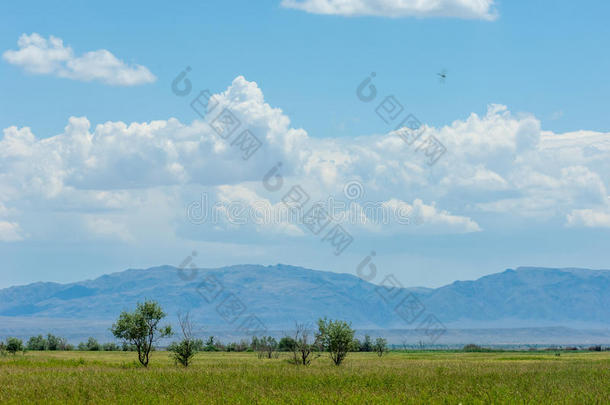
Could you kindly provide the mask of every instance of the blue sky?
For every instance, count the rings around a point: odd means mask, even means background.
[[[279,0],[264,1],[190,2],[183,6],[145,2],[109,2],[85,5],[81,2],[5,2],[2,6],[3,23],[0,28],[0,48],[13,49],[20,34],[33,32],[60,37],[78,51],[108,48],[118,57],[147,66],[160,78],[155,85],[121,89],[28,76],[8,64],[0,65],[2,100],[0,120],[1,126],[28,125],[49,134],[60,133],[69,115],[85,115],[95,122],[110,120],[141,121],[172,116],[190,118],[168,91],[168,82],[186,65],[193,66],[198,81],[214,90],[222,90],[238,74],[259,83],[271,105],[280,106],[296,125],[307,129],[312,136],[348,136],[386,130],[376,122],[358,122],[363,110],[353,95],[355,84],[371,71],[377,72],[381,87],[394,94],[429,123],[442,126],[473,112],[484,112],[488,103],[503,103],[515,111],[531,112],[541,119],[546,130],[571,131],[584,128],[602,131],[610,126],[606,103],[609,86],[610,55],[604,51],[610,32],[606,19],[610,5],[599,1],[502,2],[497,5],[499,16],[494,22],[453,19],[377,18],[371,17],[351,18],[309,14],[279,7]],[[434,74],[446,67],[450,79],[441,87]]]
[[[0,129],[29,127],[37,142],[63,133],[61,142],[31,146],[34,153],[11,150],[6,130],[0,152],[0,223],[8,236],[0,239],[0,256],[4,257],[0,287],[39,280],[73,281],[131,267],[179,263],[193,248],[199,252],[199,265],[206,267],[246,262],[267,264],[281,262],[349,273],[373,249],[379,266],[396,274],[405,285],[439,285],[457,279],[471,278],[519,265],[574,266],[608,268],[608,254],[604,248],[609,232],[607,144],[610,121],[608,106],[610,59],[607,49],[610,29],[606,21],[610,5],[600,1],[487,2],[497,15],[494,19],[428,16],[343,16],[283,7],[280,0],[259,1],[189,2],[183,5],[145,2],[4,2],[0,7],[0,53],[19,50],[17,42],[22,34],[59,38],[77,55],[104,49],[129,66],[142,65],[155,77],[136,85],[110,84],[83,67],[78,71],[42,74],[28,72],[27,66],[5,56],[0,63]],[[433,229],[401,230],[354,230],[355,243],[339,258],[321,248],[320,239],[308,234],[285,238],[279,233],[229,226],[219,230],[195,227],[184,218],[185,207],[204,192],[219,198],[244,198],[250,191],[276,205],[280,198],[261,194],[259,179],[275,161],[291,161],[287,179],[309,186],[318,199],[341,193],[346,180],[357,179],[376,202],[397,200],[428,213]],[[87,149],[88,157],[62,154],[83,139],[65,136],[70,117],[86,117],[92,134],[105,122],[144,123],[175,118],[188,129],[173,127],[160,134],[149,128],[153,136],[175,142],[202,130],[187,100],[171,93],[171,81],[188,65],[193,86],[219,94],[232,87],[238,98],[257,104],[259,91],[266,103],[283,114],[238,108],[244,119],[271,145],[260,160],[243,162],[222,156],[194,156],[151,147],[143,140],[130,144],[128,133],[122,151],[132,147],[150,162],[157,156],[175,161],[156,171],[142,163],[124,166],[127,158],[87,172],[104,158]],[[382,142],[393,128],[376,117],[374,105],[359,101],[355,88],[373,71],[380,97],[392,94],[434,132],[448,148],[447,156],[435,166],[411,165],[413,151],[384,157]],[[524,133],[535,140],[531,147],[506,146]],[[288,148],[298,141],[307,157]],[[440,84],[436,72],[447,69],[447,80]],[[505,110],[488,113],[491,104],[504,105]],[[198,171],[189,165],[208,168],[203,180]],[[31,172],[23,168],[35,161],[41,165]],[[303,128],[307,141],[291,133]],[[122,129],[112,127],[105,134],[121,133]],[[364,151],[375,150],[379,156],[369,157]],[[128,186],[119,180],[130,176]],[[401,169],[389,170],[396,161]],[[246,82],[233,82],[241,75]]]

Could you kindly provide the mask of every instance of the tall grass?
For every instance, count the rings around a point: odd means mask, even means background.
[[[193,365],[187,369],[175,365],[166,352],[154,352],[149,369],[138,367],[134,353],[116,352],[29,352],[24,356],[20,354],[0,358],[0,403],[165,403],[169,402],[192,403],[236,403],[241,404],[262,403],[446,403],[451,404],[516,403],[608,403],[610,396],[610,352],[566,353],[559,358],[552,353],[502,352],[480,353],[438,352],[392,352],[380,359],[375,353],[351,353],[341,367],[334,366],[328,357],[320,357],[308,367],[291,365],[286,354],[277,359],[259,360],[254,353],[201,353],[196,356]]]

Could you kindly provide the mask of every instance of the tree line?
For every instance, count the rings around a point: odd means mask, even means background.
[[[296,365],[307,365],[326,352],[336,366],[341,364],[351,351],[376,352],[380,357],[388,351],[387,340],[378,337],[374,342],[367,334],[362,342],[354,338],[355,331],[348,322],[338,320],[318,319],[317,330],[297,322],[293,336],[285,336],[278,340],[270,336],[253,336],[250,342],[243,340],[224,345],[211,336],[205,341],[195,337],[193,322],[188,314],[178,316],[179,326],[179,340],[172,342],[167,349],[176,363],[188,367],[196,353],[206,351],[248,351],[257,352],[259,358],[277,358],[280,352],[292,352],[291,362]],[[138,304],[133,312],[123,311],[110,330],[114,336],[121,341],[121,345],[114,343],[101,344],[92,336],[85,342],[79,343],[76,347],[68,343],[66,339],[49,333],[46,337],[42,335],[30,337],[25,345],[19,338],[11,337],[4,342],[0,342],[0,352],[15,353],[28,350],[76,350],[99,351],[136,351],[140,364],[147,368],[150,361],[150,354],[155,348],[160,339],[176,335],[169,325],[162,326],[160,322],[166,315],[156,301],[146,301]]]
[[[113,342],[100,344],[97,339],[90,336],[86,342],[81,342],[77,345],[69,344],[66,339],[49,333],[46,337],[42,335],[33,336],[25,343],[20,339],[14,337],[8,338],[6,342],[0,342],[0,348],[10,353],[14,353],[22,351],[71,351],[75,350],[84,351],[135,351],[136,348],[124,342],[121,346]]]
[[[337,366],[341,364],[349,352],[364,347],[365,350],[375,350],[380,357],[387,352],[387,341],[380,337],[373,343],[368,335],[362,345],[354,338],[355,331],[351,328],[351,324],[340,320],[329,320],[325,318],[318,320],[317,331],[313,332],[303,324],[297,324],[293,338],[287,336],[277,341],[272,336],[253,337],[248,349],[258,352],[259,358],[275,358],[280,348],[292,352],[294,365],[309,365],[312,360],[324,352],[328,353],[333,362]],[[161,326],[160,322],[166,315],[156,301],[146,301],[139,303],[133,312],[122,312],[111,330],[115,337],[134,346],[138,354],[138,361],[147,368],[150,360],[150,353],[159,339],[175,335],[170,325]],[[188,367],[196,353],[207,350],[211,351],[217,348],[212,335],[205,344],[201,340],[194,337],[194,325],[188,314],[178,316],[180,340],[172,342],[168,349],[176,363]],[[238,344],[230,344],[228,347],[231,352],[247,347],[243,341]]]

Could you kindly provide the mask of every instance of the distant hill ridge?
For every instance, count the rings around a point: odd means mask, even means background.
[[[232,293],[245,305],[244,313],[257,315],[269,328],[288,330],[297,321],[311,322],[322,316],[350,320],[355,327],[369,329],[402,329],[415,327],[406,322],[379,293],[379,287],[350,275],[279,264],[274,266],[239,265],[210,269],[199,269],[193,280],[183,280],[174,266],[163,266],[146,269],[131,269],[76,283],[64,284],[48,282],[0,289],[0,317],[47,318],[63,318],[96,321],[114,320],[122,310],[132,308],[138,300],[153,299],[158,300],[169,315],[189,311],[196,322],[209,328],[230,329],[236,327],[216,312],[218,301],[209,302],[197,292],[197,288],[206,277],[216,278],[224,288],[217,299]],[[402,294],[413,293],[423,304],[426,310],[447,324],[491,323],[512,326],[589,324],[594,325],[608,325],[608,311],[610,307],[610,271],[570,268],[565,269],[522,267],[484,276],[474,281],[457,281],[439,288],[407,288]],[[189,269],[184,271],[185,277],[192,273]]]

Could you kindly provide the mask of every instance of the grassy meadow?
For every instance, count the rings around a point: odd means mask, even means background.
[[[284,353],[277,359],[258,359],[255,353],[199,353],[188,370],[175,365],[166,352],[154,352],[148,370],[140,367],[134,352],[46,352],[0,356],[0,403],[235,403],[239,404],[304,403],[433,403],[456,404],[509,403],[537,403],[610,404],[610,352],[563,352],[559,357],[552,352],[502,352],[480,353],[450,352],[391,352],[380,359],[375,353],[351,353],[343,365],[335,367],[327,356],[315,359],[310,367],[294,366],[288,362],[289,355]]]

